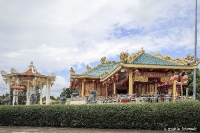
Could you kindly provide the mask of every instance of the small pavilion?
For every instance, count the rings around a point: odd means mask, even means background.
[[[86,66],[87,70],[80,74],[76,74],[72,66],[71,68],[70,73],[70,89],[79,89],[79,95],[84,97],[89,95],[90,90],[97,90],[98,95],[108,97],[106,96],[111,96],[122,93],[126,94],[130,94],[130,95],[139,93],[140,94],[144,94],[155,95],[159,93],[163,89],[167,89],[165,92],[168,94],[172,94],[172,83],[170,80],[172,76],[176,74],[179,75],[183,72],[191,71],[198,68],[199,60],[195,59],[192,55],[188,55],[183,58],[173,58],[170,56],[164,56],[158,53],[152,54],[147,54],[143,48],[137,52],[130,55],[128,52],[120,52],[120,62],[112,61],[107,61],[105,56],[100,59],[100,64],[92,68],[88,65]],[[177,93],[180,86],[178,80],[177,82]],[[169,87],[161,87],[161,85],[165,85]],[[183,83],[183,85],[187,86],[187,83]]]
[[[10,96],[11,89],[15,88],[13,91],[13,106],[15,102],[16,103],[18,104],[18,95],[20,90],[23,90],[23,86],[26,90],[26,105],[29,105],[30,103],[30,99],[31,95],[35,93],[36,88],[37,86],[40,90],[40,103],[42,106],[42,92],[45,85],[46,87],[46,103],[47,105],[50,104],[50,89],[54,83],[56,78],[56,76],[52,73],[48,75],[40,74],[42,73],[38,72],[33,64],[32,60],[28,68],[23,72],[18,72],[13,68],[12,68],[10,73],[8,73],[2,70],[1,73],[2,76],[4,81],[5,81],[8,86],[8,92]]]

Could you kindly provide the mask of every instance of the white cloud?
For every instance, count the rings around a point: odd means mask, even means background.
[[[37,69],[43,72],[48,73],[55,71],[69,70],[70,66],[76,66],[76,69],[80,69],[83,64],[89,64],[93,62],[99,61],[102,56],[106,56],[109,58],[114,58],[122,51],[137,52],[142,46],[147,52],[170,51],[175,51],[183,50],[187,52],[193,50],[194,38],[194,15],[195,3],[190,0],[140,0],[130,1],[132,0],[122,1],[119,0],[113,1],[102,0],[98,1],[89,1],[85,0],[79,1],[44,1],[28,1],[22,0],[19,2],[11,2],[8,0],[1,0],[0,5],[0,70],[10,71],[8,70],[13,67],[18,71],[24,71],[32,60]],[[59,81],[62,86],[56,85],[62,89],[65,86],[64,81]],[[56,76],[58,77],[64,75],[64,73]],[[199,33],[197,38],[200,38]],[[198,1],[198,7],[200,4]],[[198,21],[199,26],[200,21]]]
[[[8,91],[8,85],[6,85],[6,83],[4,81],[2,76],[0,76],[0,96],[3,95],[5,95]]]
[[[69,86],[69,82],[65,81],[67,80],[61,76],[57,76],[56,79],[55,83],[54,84],[51,88],[50,91],[50,95],[54,96],[55,97],[59,96],[61,93],[63,88],[68,88]],[[43,90],[43,96],[46,96],[46,87],[44,87]]]

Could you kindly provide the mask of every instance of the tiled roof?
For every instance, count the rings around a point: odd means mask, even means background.
[[[83,74],[83,76],[99,76],[105,72],[106,71],[108,71],[110,73],[116,69],[119,65],[120,64],[102,64],[97,67]]]
[[[31,68],[29,68],[29,69],[22,73],[22,74],[27,75],[35,74],[39,75],[43,75],[42,74],[38,72],[38,71],[34,69],[33,71],[37,73],[33,73]]]
[[[132,62],[129,64],[135,64],[148,65],[152,65],[167,66],[180,66],[179,64],[175,64],[175,63],[163,60],[157,57],[155,57],[151,55],[144,53],[142,54],[138,57]]]

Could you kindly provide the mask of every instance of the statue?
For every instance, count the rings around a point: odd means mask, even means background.
[[[86,66],[87,70],[90,70],[92,68],[88,65]]]
[[[3,101],[4,105],[10,105],[10,95],[7,93],[6,92],[6,96],[5,96]]]
[[[120,54],[120,58],[121,62],[126,63],[128,62],[129,58],[129,53],[127,52],[121,52]]]
[[[70,69],[70,74],[75,74],[75,72],[72,66]]]
[[[87,105],[89,103],[97,103],[97,91],[95,90],[90,90],[90,95],[86,100]]]
[[[101,64],[105,64],[106,62],[106,57],[102,57],[100,61],[101,61]]]
[[[39,95],[39,88],[36,87],[35,91],[32,95],[31,93],[30,100],[30,104],[36,104],[37,100],[37,96]]]
[[[60,97],[60,104],[65,104],[67,99],[64,92],[61,92]]]

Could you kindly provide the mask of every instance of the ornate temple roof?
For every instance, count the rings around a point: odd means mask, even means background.
[[[19,76],[27,76],[40,77],[44,77],[49,78],[47,77],[55,79],[55,77],[54,73],[52,73],[48,75],[46,75],[42,74],[35,69],[35,65],[34,67],[32,60],[31,62],[28,69],[23,72],[18,72],[13,68],[12,68],[10,73],[8,73],[2,70],[1,73],[2,76],[6,78],[6,77]]]
[[[29,68],[27,70],[19,74],[28,75],[33,75],[31,74],[42,75],[40,76],[44,75],[42,74],[35,69]]]
[[[167,69],[176,70],[174,69],[181,70],[191,70],[197,68],[199,63],[200,63],[199,59],[194,60],[194,57],[190,55],[187,55],[184,59],[178,58],[175,59],[170,56],[164,56],[160,54],[156,53],[153,55],[146,53],[145,52],[142,47],[142,49],[138,51],[139,52],[131,54],[130,56],[128,52],[121,52],[120,55],[120,62],[110,61],[106,61],[106,57],[102,57],[100,61],[102,63],[92,68],[88,65],[87,66],[87,71],[84,72],[80,74],[76,74],[72,67],[71,68],[70,73],[71,71],[71,78],[97,78],[101,80],[102,81],[106,79],[111,76],[117,72],[121,70],[121,68],[128,68],[137,69],[135,68],[148,69],[152,68],[155,69],[162,69],[169,70]]]
[[[140,55],[134,60],[130,63],[127,64],[137,64],[148,65],[152,65],[167,66],[181,66],[183,65],[179,64],[173,62],[167,61],[151,55],[146,53],[143,53]]]

